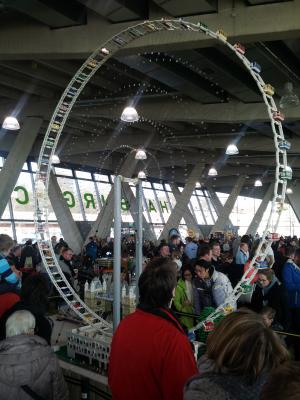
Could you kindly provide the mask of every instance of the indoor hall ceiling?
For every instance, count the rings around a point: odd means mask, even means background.
[[[115,170],[129,151],[127,146],[135,147],[144,146],[153,154],[144,165],[151,176],[184,182],[196,162],[200,159],[207,165],[201,181],[206,183],[208,166],[216,164],[220,175],[209,180],[216,189],[229,190],[239,173],[249,176],[245,185],[250,191],[255,179],[262,176],[265,183],[273,181],[274,163],[272,133],[255,83],[236,57],[224,46],[201,36],[200,40],[190,39],[183,32],[180,37],[170,35],[161,37],[161,45],[154,49],[147,39],[110,59],[94,76],[78,99],[64,129],[58,148],[61,161]],[[28,2],[26,10],[21,7],[21,1],[5,0],[0,13],[2,32],[0,39],[0,109],[1,119],[9,111],[20,107],[20,121],[28,115],[42,115],[44,120],[39,136],[33,148],[31,156],[37,158],[42,139],[56,104],[65,87],[91,50],[101,43],[100,38],[108,37],[132,23],[123,21],[143,19],[145,14],[160,16],[186,14],[181,9],[185,3],[191,21],[206,20],[214,30],[229,24],[233,12],[244,21],[236,26],[237,35],[246,46],[248,59],[261,63],[263,79],[276,87],[275,99],[278,105],[285,83],[290,80],[300,96],[300,31],[292,20],[293,15],[300,12],[300,0],[255,6],[253,1],[235,1],[235,8],[230,11],[231,1],[175,1],[141,1],[139,9],[133,1],[118,1],[102,2],[106,7],[97,8],[97,2],[86,0],[77,1],[77,14],[67,8],[56,6],[49,18],[61,13],[56,22],[45,19],[44,12],[38,13],[40,2],[43,10],[57,2],[32,0]],[[300,107],[287,111],[287,118],[284,124],[286,137],[293,145],[289,159],[296,177],[300,178],[300,163],[297,155],[300,151]],[[126,125],[120,123],[121,110],[134,97],[141,119],[139,123]],[[269,16],[270,24],[263,18],[254,24],[249,16],[249,26],[241,13],[248,15],[257,9]],[[17,133],[6,133],[0,145],[1,151],[8,151]],[[241,153],[231,157],[224,157],[226,146],[234,140]],[[271,33],[274,28],[273,20],[277,21],[276,32]],[[233,44],[236,40],[233,34],[229,39]],[[228,21],[224,16],[228,12]],[[261,194],[264,188],[256,192]],[[108,156],[113,149],[113,156]]]

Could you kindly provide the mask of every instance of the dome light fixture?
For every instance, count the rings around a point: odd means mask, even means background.
[[[19,122],[18,122],[17,118],[16,118],[12,116],[9,116],[5,118],[2,125],[2,128],[8,130],[19,130],[20,128]]]
[[[147,159],[147,155],[145,151],[142,149],[137,149],[135,156],[135,159],[138,160],[145,160]]]
[[[286,191],[287,194],[293,194],[293,189],[291,188],[287,188]]]
[[[217,176],[218,174],[217,170],[213,167],[211,167],[208,172],[208,176]]]
[[[284,86],[284,95],[281,97],[279,105],[281,109],[285,109],[289,108],[296,107],[300,104],[299,97],[295,93],[294,91],[292,82],[287,82]]]
[[[257,187],[262,187],[263,185],[261,180],[260,179],[256,179],[258,180],[255,180],[254,186]]]
[[[146,175],[144,171],[139,171],[138,176],[139,179],[146,179]]]
[[[200,182],[196,182],[196,186],[195,184],[196,188],[201,188],[201,183]]]
[[[125,107],[121,115],[121,120],[124,122],[136,122],[139,120],[139,116],[135,108],[133,107]]]
[[[51,163],[54,164],[58,164],[60,163],[60,159],[59,159],[58,155],[55,155],[55,154],[51,156]]]
[[[226,155],[234,155],[239,154],[239,151],[236,145],[232,143],[233,144],[229,144],[227,147],[226,151]]]

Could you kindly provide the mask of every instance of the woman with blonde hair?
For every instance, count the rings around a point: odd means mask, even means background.
[[[241,310],[225,317],[217,326],[212,334],[208,337],[206,354],[200,359],[199,368],[200,374],[189,380],[185,387],[184,400],[259,400],[261,390],[270,372],[289,359],[288,353],[274,332],[266,326],[261,316],[247,310]]]

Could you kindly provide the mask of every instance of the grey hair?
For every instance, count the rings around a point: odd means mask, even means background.
[[[7,320],[6,323],[6,337],[8,338],[14,336],[25,334],[29,335],[33,335],[34,334],[34,330],[36,323],[34,315],[30,312],[26,310],[15,311]]]

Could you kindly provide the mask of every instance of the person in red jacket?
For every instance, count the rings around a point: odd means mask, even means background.
[[[187,380],[198,372],[191,345],[184,331],[179,322],[169,309],[169,305],[174,294],[177,281],[176,264],[167,258],[159,258],[149,263],[141,275],[138,283],[139,289],[139,304],[136,311],[122,320],[113,337],[109,363],[109,384],[114,400],[183,400],[183,387]]]

